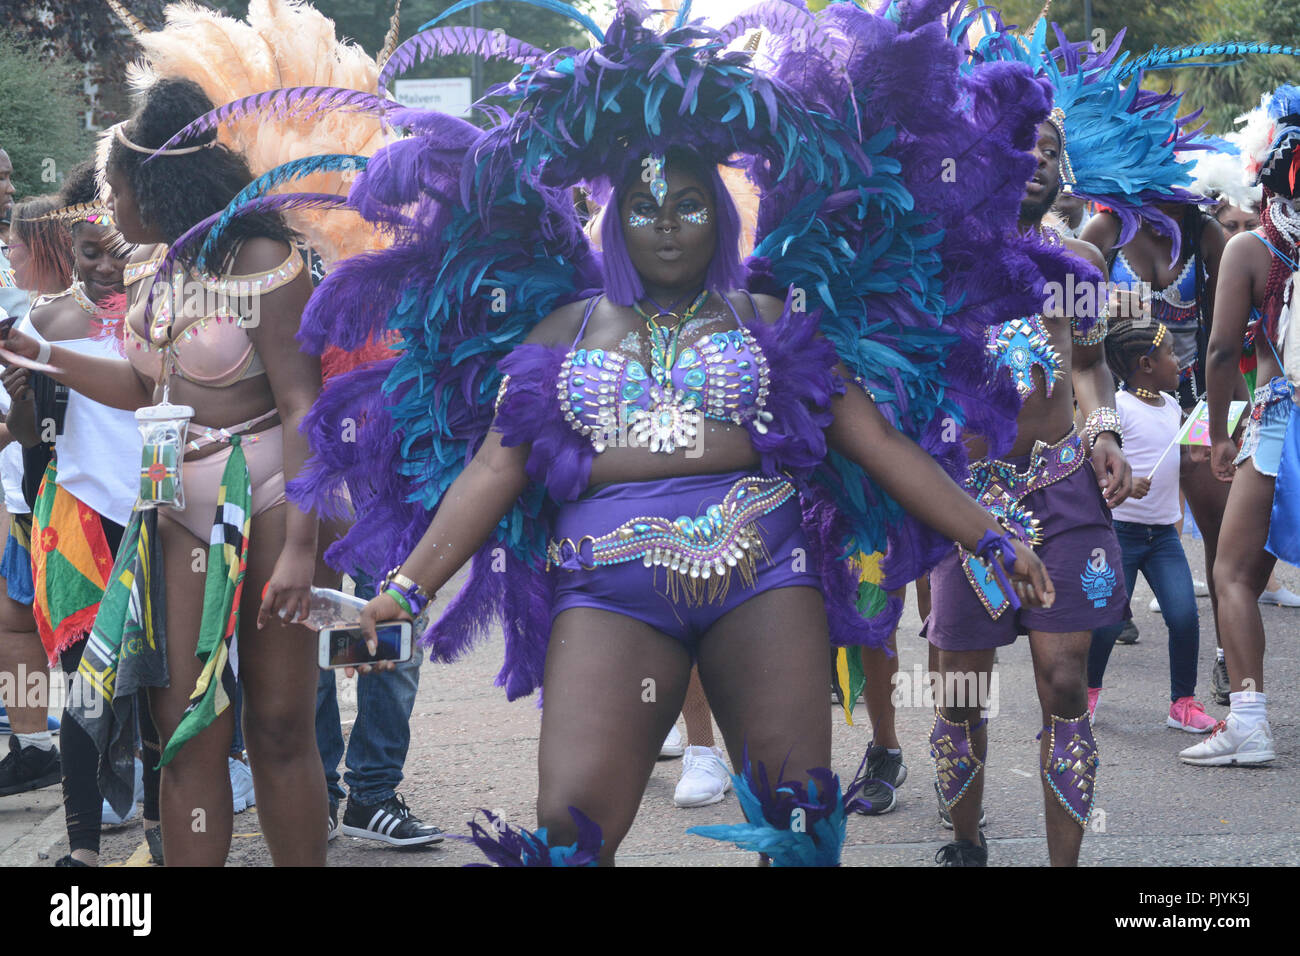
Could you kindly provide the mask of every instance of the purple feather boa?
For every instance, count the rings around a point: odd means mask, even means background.
[[[532,442],[526,468],[529,478],[546,486],[553,498],[560,501],[576,499],[587,487],[595,453],[590,441],[572,428],[564,419],[555,386],[568,349],[563,345],[551,346],[529,343],[516,348],[497,365],[511,379],[497,412],[495,428],[500,432],[502,445],[509,447]]]
[[[421,639],[422,646],[431,649],[438,660],[452,663],[489,636],[492,623],[499,621],[502,627],[505,645],[504,663],[495,680],[496,686],[502,687],[511,701],[530,694],[541,686],[550,631],[550,612],[554,591],[553,574],[519,560],[505,547],[489,541],[472,559],[468,580],[440,618],[429,629]]]
[[[838,357],[832,344],[818,334],[819,312],[793,313],[787,296],[784,314],[779,321],[771,324],[758,319],[745,323],[746,327],[756,340],[770,367],[772,387],[766,401],[766,409],[774,416],[765,433],[759,433],[750,422],[749,429],[752,444],[760,456],[764,474],[777,474],[782,471],[809,472],[824,462],[827,447],[824,431],[834,420],[829,405],[833,396],[844,393],[844,384],[834,372]]]
[[[393,466],[376,467],[376,462],[392,463],[400,460],[401,437],[394,431],[383,385],[397,359],[370,364],[330,379],[301,426],[314,452],[297,477],[288,483],[285,494],[296,505],[330,518],[343,518],[352,513],[366,514],[366,522],[353,525],[346,534],[327,549],[325,557],[332,566],[350,573],[359,572],[379,576],[411,552],[428,524],[428,513],[410,501],[415,489],[410,479]]]

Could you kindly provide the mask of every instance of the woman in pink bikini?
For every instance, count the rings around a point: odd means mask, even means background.
[[[218,636],[234,630],[244,698],[243,727],[267,842],[276,865],[322,865],[325,859],[327,799],[313,732],[317,674],[314,633],[291,622],[306,614],[318,556],[316,519],[285,501],[284,485],[300,468],[308,451],[297,427],[320,390],[320,361],[300,352],[294,338],[312,286],[292,233],[279,216],[246,217],[217,248],[217,274],[199,272],[191,254],[167,261],[168,246],[196,224],[221,209],[253,178],[244,159],[211,138],[149,157],[178,130],[213,106],[197,85],[184,80],[159,80],[132,119],[114,130],[106,170],[115,222],[124,238],[141,246],[125,268],[128,307],[122,332],[126,361],[79,355],[18,334],[8,335],[5,348],[61,370],[58,379],[99,402],[133,410],[162,399],[194,408],[182,465],[184,508],[160,505],[157,532],[164,558],[167,686],[150,688],[151,709],[165,747],[161,800],[164,846],[168,864],[221,866],[229,851],[233,807],[227,765],[234,716],[219,685],[226,662],[224,650],[200,645],[204,618],[213,618],[209,592],[232,582],[237,605],[216,622]],[[248,514],[236,511],[226,492],[240,458],[247,462]],[[246,574],[211,574],[213,561],[224,552],[235,555],[247,541]],[[138,468],[124,457],[117,467]]]

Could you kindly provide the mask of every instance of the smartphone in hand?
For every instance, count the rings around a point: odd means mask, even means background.
[[[391,621],[377,625],[378,650],[374,656],[370,654],[360,627],[325,628],[319,632],[319,665],[323,670],[350,667],[382,661],[404,662],[410,660],[412,653],[412,624],[408,621]]]

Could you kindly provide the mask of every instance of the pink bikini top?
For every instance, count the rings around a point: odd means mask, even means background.
[[[164,362],[170,352],[171,370],[185,379],[202,386],[220,388],[265,374],[266,370],[246,332],[239,305],[247,296],[264,294],[291,282],[303,269],[303,258],[295,248],[279,267],[265,272],[247,275],[225,275],[215,278],[185,274],[183,289],[176,297],[181,303],[181,315],[173,319],[167,287],[160,282],[140,296],[130,308],[123,324],[124,349],[131,364],[157,383],[165,376]],[[163,246],[149,261],[127,265],[124,271],[124,284],[128,287],[144,278],[155,276],[167,249]],[[149,310],[149,299],[157,299],[157,309]]]

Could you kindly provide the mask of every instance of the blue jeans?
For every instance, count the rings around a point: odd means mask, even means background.
[[[346,771],[344,779],[349,797],[364,805],[374,805],[392,798],[401,782],[410,738],[409,721],[418,687],[421,657],[418,649],[407,662],[397,664],[395,671],[359,675],[357,679],[357,715],[346,748]],[[331,806],[337,806],[345,796],[337,769],[345,750],[336,693],[335,671],[322,669],[318,683],[316,714],[316,737],[326,779]],[[357,596],[373,595],[373,587],[358,582]]]
[[[1126,584],[1131,595],[1139,569],[1156,596],[1167,627],[1171,690],[1171,701],[1194,695],[1199,651],[1199,618],[1191,573],[1175,526],[1138,524],[1116,520],[1114,526],[1122,551]],[[1088,658],[1088,683],[1091,688],[1101,688],[1106,666],[1122,624],[1094,629]]]

